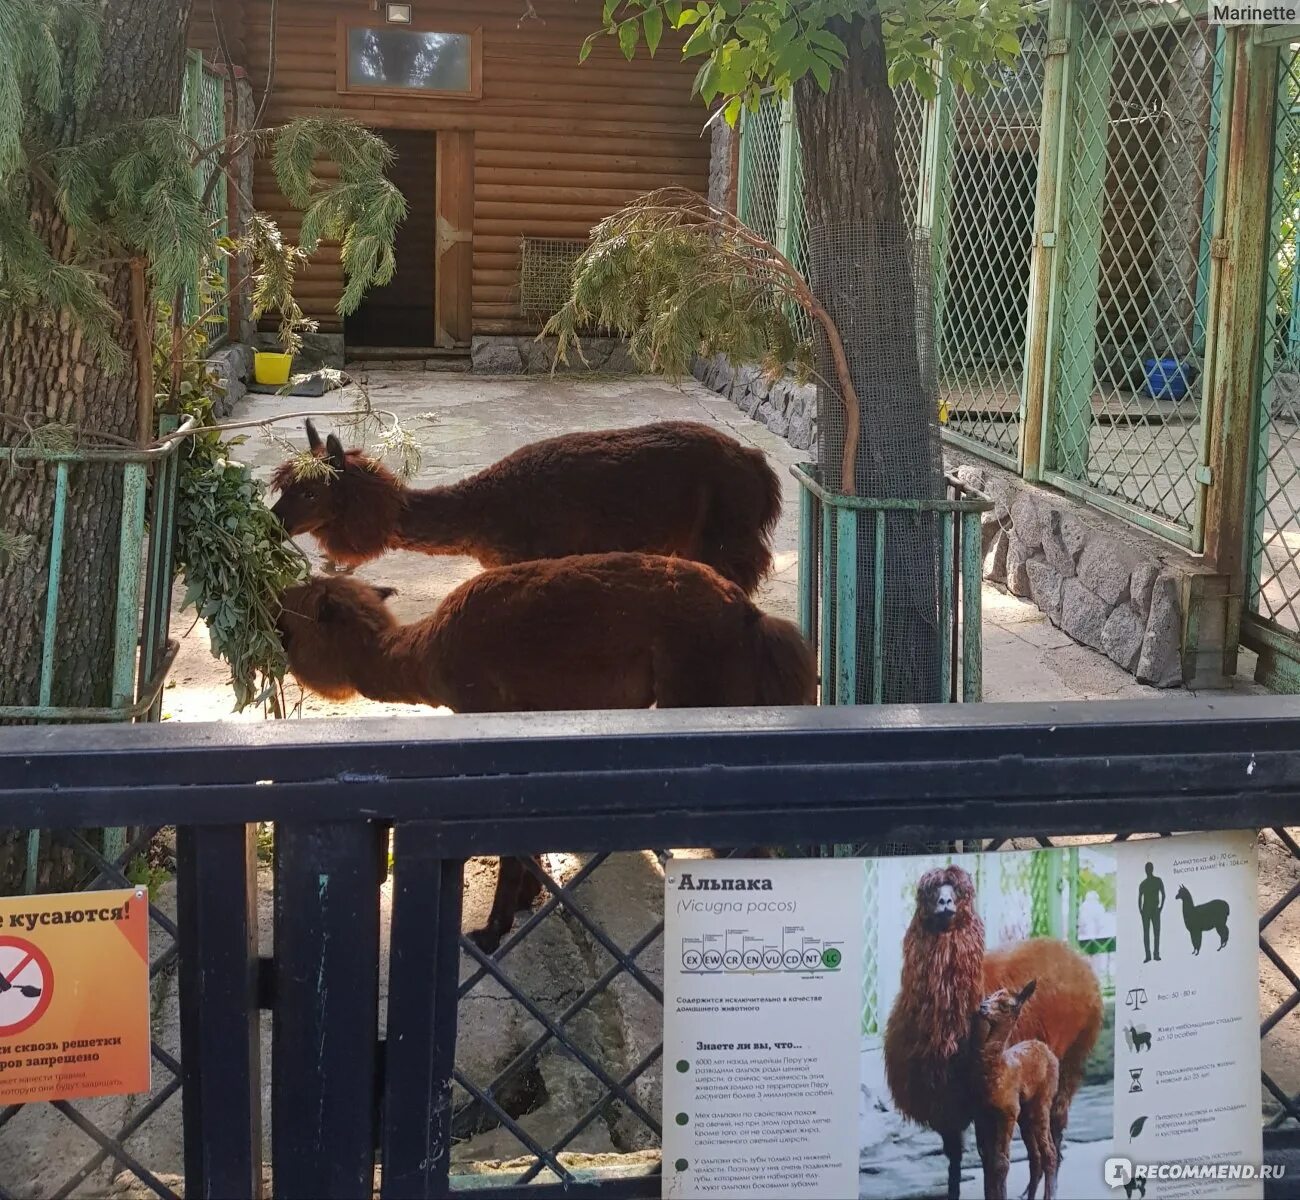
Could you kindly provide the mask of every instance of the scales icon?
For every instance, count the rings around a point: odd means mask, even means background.
[[[1149,1002],[1147,994],[1144,987],[1134,987],[1128,991],[1125,1003],[1127,1007],[1136,1012],[1140,1010],[1142,1006]]]

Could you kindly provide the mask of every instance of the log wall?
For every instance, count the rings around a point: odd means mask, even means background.
[[[439,20],[482,27],[483,76],[481,100],[462,100],[427,96],[339,94],[336,84],[339,17],[372,17],[367,0],[278,0],[273,95],[266,117],[269,124],[330,108],[344,111],[377,128],[468,131],[473,137],[472,321],[474,334],[531,333],[518,308],[519,243],[522,236],[585,238],[592,225],[646,190],[671,184],[706,191],[710,140],[701,134],[706,111],[690,90],[697,64],[684,62],[666,39],[654,61],[643,54],[628,64],[610,39],[602,39],[585,64],[577,63],[582,39],[600,24],[600,0],[532,0],[538,19],[524,17],[526,0],[414,0],[416,23],[434,24]],[[338,247],[325,246],[302,277],[298,294],[304,310],[330,332],[342,329],[335,309],[342,287]],[[246,0],[244,43],[253,86],[260,96],[270,68],[270,0]],[[289,237],[297,235],[298,217],[279,195],[268,169],[256,173],[255,204],[274,215]]]

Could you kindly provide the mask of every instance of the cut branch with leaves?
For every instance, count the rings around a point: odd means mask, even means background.
[[[841,490],[853,492],[860,409],[839,330],[798,270],[777,249],[734,216],[689,189],[667,188],[647,193],[594,227],[588,248],[575,261],[571,298],[549,321],[541,336],[557,336],[557,362],[567,361],[571,348],[581,356],[581,332],[592,327],[615,330],[628,339],[629,351],[642,369],[680,379],[688,374],[696,356],[725,355],[732,363],[759,362],[773,379],[792,367],[803,379],[813,373],[811,345],[800,338],[790,317],[791,305],[803,310],[822,332],[835,370],[835,380],[822,380],[843,406],[847,433],[841,469]]]

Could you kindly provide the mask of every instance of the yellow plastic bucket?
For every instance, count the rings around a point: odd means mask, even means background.
[[[293,356],[286,353],[256,352],[254,364],[254,377],[257,384],[264,386],[283,386],[289,381]]]

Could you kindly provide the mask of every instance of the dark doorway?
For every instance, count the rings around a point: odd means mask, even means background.
[[[408,213],[398,230],[395,243],[397,270],[390,284],[369,290],[356,312],[345,320],[345,337],[349,347],[432,347],[435,343],[436,179],[436,133],[416,131],[382,131],[397,157],[389,176],[407,199]]]

